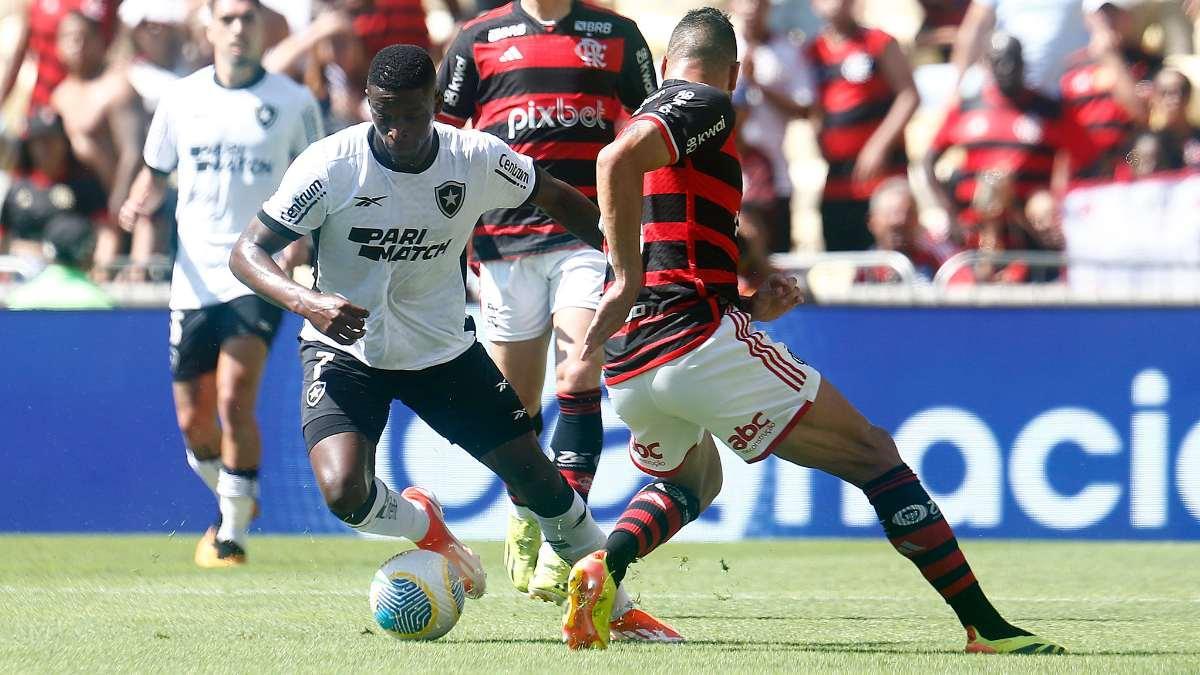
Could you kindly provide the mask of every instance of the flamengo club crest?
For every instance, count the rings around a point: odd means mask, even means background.
[[[606,61],[605,57],[606,45],[592,38],[583,38],[577,44],[574,51],[576,55],[580,58],[584,65],[594,68],[601,69],[606,67]]]
[[[446,181],[435,189],[435,193],[437,205],[442,214],[447,218],[452,218],[458,213],[462,206],[465,196],[465,184],[455,181]]]
[[[263,103],[257,107],[255,112],[257,120],[264,129],[270,128],[272,124],[277,120],[278,113],[275,107],[269,104]]]

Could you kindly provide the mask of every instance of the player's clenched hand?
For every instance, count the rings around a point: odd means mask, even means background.
[[[751,317],[757,321],[772,321],[803,302],[803,295],[795,278],[789,275],[775,273],[770,275],[766,281],[751,300]]]
[[[582,356],[585,360],[601,350],[606,342],[625,322],[640,290],[636,285],[632,287],[614,282],[604,293],[585,337]]]
[[[321,293],[316,293],[303,299],[304,308],[303,315],[317,330],[343,345],[350,345],[365,335],[365,320],[369,315],[368,310],[357,306],[341,296]]]

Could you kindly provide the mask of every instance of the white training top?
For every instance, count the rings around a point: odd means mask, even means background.
[[[177,169],[179,194],[177,212],[179,246],[174,266],[170,305],[171,310],[195,309],[226,302],[253,292],[234,278],[227,264],[233,245],[265,199],[276,189],[290,161],[323,135],[318,105],[307,89],[280,75],[265,73],[241,88],[226,88],[218,83],[211,65],[173,83],[162,97],[152,121],[144,149],[144,160],[150,168],[165,174]]]
[[[289,168],[277,193],[265,203],[258,217],[274,231],[292,239],[311,232],[317,248],[317,290],[342,296],[370,312],[364,337],[348,347],[338,344],[306,321],[300,335],[350,354],[368,366],[390,370],[419,370],[450,361],[465,352],[475,340],[465,329],[465,293],[459,259],[479,217],[489,209],[521,207],[537,189],[533,162],[490,134],[433,123],[438,146],[428,166],[417,172],[392,171],[378,160],[368,141],[373,128],[369,122],[350,127],[311,145]]]

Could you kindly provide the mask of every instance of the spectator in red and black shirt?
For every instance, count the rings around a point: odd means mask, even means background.
[[[808,59],[816,69],[818,85],[817,106],[823,117],[818,140],[821,152],[829,166],[821,207],[822,225],[826,251],[867,250],[873,243],[866,222],[869,196],[881,181],[889,177],[906,174],[908,161],[903,136],[904,129],[919,103],[910,65],[894,39],[883,31],[862,27],[852,16],[852,0],[816,0],[812,6],[829,25],[805,48]]]
[[[636,24],[626,17],[580,0],[520,0],[483,14],[464,25],[442,62],[438,83],[445,102],[439,120],[459,127],[470,121],[475,128],[499,136],[516,151],[534,158],[549,174],[573,186],[592,199],[596,194],[596,158],[601,148],[614,139],[617,124],[624,111],[636,108],[657,85],[651,54]],[[555,341],[558,419],[551,443],[556,465],[576,490],[587,498],[604,443],[600,411],[600,358],[582,358],[582,339],[600,298],[605,268],[604,255],[587,247],[534,205],[485,212],[473,235],[473,257],[479,264],[481,306],[493,357],[539,427],[547,348],[552,334]],[[530,513],[515,508],[506,545],[507,568],[515,587],[535,597],[559,600],[568,570],[547,548],[529,551],[524,543],[538,539],[518,533],[537,526]]]
[[[1112,177],[1130,148],[1137,130],[1148,126],[1148,99],[1152,80],[1163,67],[1162,57],[1144,52],[1140,46],[1140,36],[1131,13],[1121,2],[1084,0],[1085,19],[1090,35],[1090,43],[1085,51],[1075,56],[1075,63],[1063,76],[1060,89],[1067,114],[1088,133],[1099,154],[1095,161],[1075,169],[1072,174],[1080,178],[1104,179]]]
[[[1010,176],[1018,208],[1037,190],[1050,187],[1057,159],[1069,155],[1073,165],[1089,163],[1095,155],[1095,149],[1084,130],[1064,114],[1060,104],[1028,88],[1023,81],[1024,67],[1020,43],[1007,34],[995,34],[988,55],[990,77],[978,94],[960,101],[951,109],[934,139],[924,161],[924,169],[936,196],[952,218],[952,225],[970,230],[980,221],[972,206],[981,176],[988,174]],[[938,179],[933,166],[950,147],[961,147],[966,151],[963,163],[947,184]],[[964,233],[952,230],[961,239]]]

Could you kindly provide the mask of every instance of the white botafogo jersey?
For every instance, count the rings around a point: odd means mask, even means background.
[[[234,277],[227,263],[235,241],[266,199],[273,193],[292,159],[323,134],[320,114],[315,100],[305,88],[280,75],[266,73],[240,88],[227,88],[218,83],[211,65],[173,83],[163,96],[154,114],[144,149],[144,161],[152,169],[165,174],[177,170],[179,197],[176,211],[179,243],[173,272],[170,308],[174,310],[196,309],[254,293]]]
[[[264,204],[259,218],[274,231],[292,239],[311,233],[317,248],[317,290],[340,295],[370,312],[364,337],[350,346],[341,346],[306,322],[300,335],[350,354],[368,366],[390,370],[418,370],[451,361],[471,346],[475,336],[464,331],[465,295],[459,258],[481,214],[491,209],[519,207],[531,198],[537,185],[533,162],[490,134],[433,123],[438,146],[429,164],[417,172],[400,172],[388,168],[377,159],[368,139],[374,130],[369,122],[349,127],[310,146],[290,167],[277,193]]]

